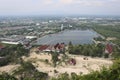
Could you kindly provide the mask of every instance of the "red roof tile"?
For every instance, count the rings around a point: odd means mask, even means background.
[[[38,48],[41,52],[42,51],[48,48],[50,46],[48,45],[43,45]]]
[[[4,46],[0,45],[0,49],[4,48]]]
[[[108,44],[107,44],[105,49],[109,52],[107,53],[112,53],[113,50],[112,45]]]

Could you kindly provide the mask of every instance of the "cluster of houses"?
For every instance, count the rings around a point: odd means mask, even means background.
[[[58,43],[54,45],[42,45],[39,47],[38,48],[39,51],[48,52],[52,52],[50,51],[56,52],[54,51],[58,52],[62,52],[65,51],[65,44],[63,43]],[[108,43],[108,44],[105,45],[105,53],[111,54],[113,51],[113,45]]]
[[[6,44],[15,45],[22,44],[23,45],[25,49],[29,49],[33,46],[31,45],[34,40],[37,39],[37,36],[25,36],[17,35],[13,35],[5,38],[0,38],[0,43]],[[2,48],[1,44],[0,46],[0,50]]]
[[[38,38],[35,36],[29,36],[15,35],[11,35],[13,36],[9,36],[2,38],[0,38],[0,42],[6,44],[11,44],[15,45],[20,44],[26,44],[31,42],[33,40]]]
[[[38,48],[39,51],[49,52],[53,51],[51,52],[64,52],[65,50],[65,44],[63,43],[58,43],[54,45],[43,45],[39,47]]]

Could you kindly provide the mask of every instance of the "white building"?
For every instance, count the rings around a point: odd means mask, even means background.
[[[1,43],[10,44],[15,44],[13,45],[21,44],[19,42],[15,42],[5,41],[1,41]]]
[[[37,38],[37,36],[26,36],[27,39],[33,39]]]

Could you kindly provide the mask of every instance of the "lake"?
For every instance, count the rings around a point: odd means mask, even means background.
[[[42,37],[37,40],[37,44],[41,45],[48,44],[52,44],[50,45],[58,43],[63,43],[63,41],[66,45],[67,44],[71,41],[74,45],[79,44],[91,44],[94,42],[92,40],[93,38],[98,36],[98,35],[95,31],[91,30],[66,30],[58,33],[52,34],[47,35]]]

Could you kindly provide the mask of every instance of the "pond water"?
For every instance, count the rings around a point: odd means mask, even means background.
[[[98,35],[95,31],[91,30],[66,30],[58,33],[52,34],[47,35],[42,37],[37,40],[37,44],[42,45],[47,44],[51,44],[62,43],[65,42],[63,43],[68,44],[71,40],[72,44],[76,45],[77,44],[91,44],[94,42],[92,40],[93,38],[98,36]]]

